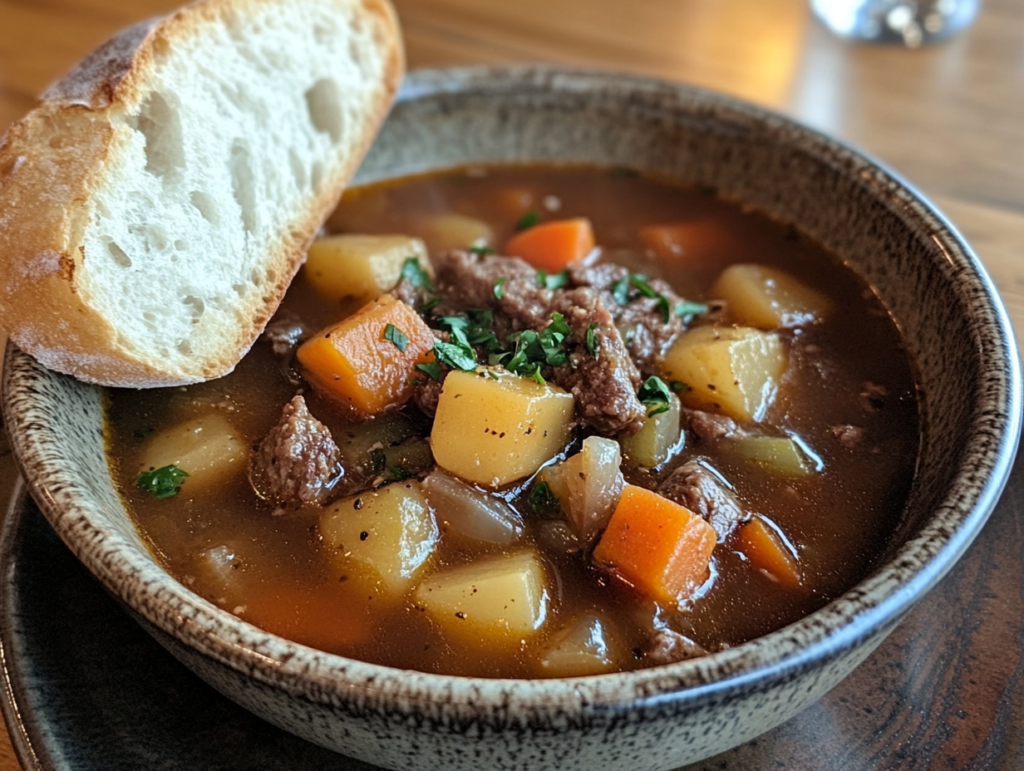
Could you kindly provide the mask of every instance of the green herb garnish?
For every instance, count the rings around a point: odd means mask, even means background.
[[[641,274],[632,274],[630,282],[640,293],[644,297],[657,300],[655,306],[660,312],[664,323],[668,324],[671,314],[668,301],[662,294],[649,285],[645,276]]]
[[[585,337],[585,343],[587,350],[591,355],[597,357],[600,345],[600,341],[596,334],[599,327],[598,323],[592,323],[587,329]]]
[[[437,361],[453,368],[465,371],[474,371],[478,365],[473,348],[445,342],[439,340],[434,343],[434,354]]]
[[[405,279],[414,287],[421,287],[429,291],[433,291],[433,286],[429,275],[421,266],[419,260],[415,257],[411,257],[406,259],[402,266],[401,277]]]
[[[537,270],[537,281],[539,286],[548,289],[553,290],[565,287],[569,282],[569,272],[567,268],[550,276],[545,270]]]
[[[702,314],[708,312],[708,305],[706,304],[689,301],[684,301],[676,303],[674,310],[676,316],[684,318],[688,316],[693,316]]]
[[[390,482],[402,481],[413,476],[413,474],[401,465],[392,465],[387,471],[385,477],[385,481]]]
[[[670,389],[676,394],[685,392],[691,390],[690,386],[688,386],[685,382],[677,380],[672,380],[669,384]]]
[[[136,481],[136,486],[140,489],[151,494],[157,498],[161,499],[174,497],[180,490],[180,485],[190,475],[173,464],[162,467],[141,472]]]
[[[496,250],[488,245],[472,245],[468,247],[468,251],[479,256],[483,256],[496,254]]]
[[[638,394],[638,398],[641,403],[648,406],[647,414],[648,418],[668,411],[670,407],[671,390],[658,376],[651,376],[643,383]]]
[[[422,363],[415,365],[415,369],[428,375],[433,380],[437,382],[441,382],[440,366],[437,361],[432,362]]]
[[[551,511],[555,509],[559,506],[559,499],[551,490],[547,482],[539,481],[534,487],[530,494],[529,499],[530,504],[533,511],[539,514]]]
[[[617,304],[624,305],[628,303],[629,285],[629,275],[625,275],[611,285],[611,292],[613,297]]]
[[[386,324],[384,332],[384,339],[391,342],[402,352],[406,351],[409,341],[409,337],[399,330],[392,324]]]
[[[377,448],[370,451],[370,457],[372,473],[376,476],[380,476],[383,475],[387,466],[387,456],[383,449]]]
[[[539,212],[535,210],[529,210],[515,223],[515,231],[523,231],[537,225],[540,221],[541,217]]]
[[[496,299],[502,300],[503,296],[504,286],[507,280],[507,277],[501,275],[496,281],[493,288],[493,292]]]

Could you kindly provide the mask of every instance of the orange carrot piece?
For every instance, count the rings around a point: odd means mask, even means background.
[[[406,401],[413,394],[411,380],[416,377],[415,364],[431,361],[434,341],[433,333],[414,310],[404,303],[385,295],[338,323],[322,330],[298,348],[297,357],[314,386],[345,404],[362,417],[373,416],[386,408]],[[394,329],[390,334],[393,339],[388,339],[389,324]]]
[[[652,491],[637,486],[625,485],[619,502],[593,554],[595,562],[610,567],[619,576],[657,601],[673,604],[696,589],[706,578],[711,555],[716,543],[716,534],[713,528],[698,515]]]
[[[706,257],[712,255],[718,256],[728,247],[731,240],[726,230],[716,221],[695,221],[689,222],[652,225],[640,229],[639,234],[641,242],[656,255],[662,262],[671,262]]]
[[[559,272],[569,264],[583,259],[594,249],[595,243],[592,226],[589,219],[581,217],[538,224],[514,235],[507,241],[503,250],[505,254],[520,257],[535,267],[550,272]]]
[[[779,533],[759,516],[755,517],[740,527],[737,532],[741,550],[747,557],[753,566],[765,573],[771,579],[784,586],[797,589],[803,585],[800,567],[795,557],[785,545]]]

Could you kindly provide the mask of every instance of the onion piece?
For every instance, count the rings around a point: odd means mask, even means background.
[[[624,485],[624,479],[620,470],[621,458],[620,448],[616,441],[598,436],[591,436],[584,440],[582,450],[562,463],[543,469],[540,475],[541,480],[547,482],[553,493],[559,498],[562,509],[582,541],[590,542],[603,530],[617,505]]]
[[[465,536],[477,540],[502,545],[513,544],[523,535],[524,525],[520,515],[503,500],[479,490],[439,470],[434,470],[423,479],[422,486],[429,503],[439,521],[446,522],[451,529]]]

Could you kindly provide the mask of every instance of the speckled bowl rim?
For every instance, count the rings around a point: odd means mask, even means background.
[[[426,70],[412,73],[403,85],[399,102],[448,93],[502,94],[532,88],[583,90],[614,85],[676,98],[689,105],[697,102],[770,128],[782,127],[805,143],[846,157],[849,171],[933,234],[937,249],[982,299],[974,300],[964,291],[964,304],[972,309],[969,327],[978,356],[985,363],[984,384],[999,398],[973,393],[971,435],[963,453],[977,462],[959,473],[934,517],[883,566],[835,601],[800,621],[757,640],[699,659],[647,670],[562,680],[501,680],[444,676],[390,668],[324,653],[261,631],[198,597],[161,570],[153,559],[102,522],[105,514],[84,497],[76,479],[43,460],[59,447],[59,438],[46,434],[47,412],[25,401],[33,379],[46,371],[12,346],[8,347],[4,379],[4,412],[15,453],[31,491],[54,528],[93,574],[146,620],[211,659],[314,703],[350,705],[412,716],[443,708],[486,721],[489,715],[504,715],[520,724],[551,727],[554,715],[573,722],[573,715],[619,715],[648,708],[681,708],[699,705],[756,684],[762,690],[834,658],[891,626],[944,575],[978,535],[995,505],[1010,472],[1021,428],[1021,379],[1019,358],[1010,320],[984,267],[957,231],[935,207],[896,174],[859,151],[778,114],[711,91],[637,76],[540,66],[517,66]],[[997,441],[991,442],[993,421],[1001,421]],[[10,405],[15,394],[22,405],[17,415]]]

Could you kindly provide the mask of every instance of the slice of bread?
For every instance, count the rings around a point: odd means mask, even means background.
[[[278,305],[322,221],[329,214],[383,121],[401,77],[403,64],[397,20],[387,0],[203,0],[164,18],[141,23],[118,34],[46,91],[39,106],[0,140],[0,328],[47,367],[104,385],[146,387],[186,384],[227,374],[250,347]]]

